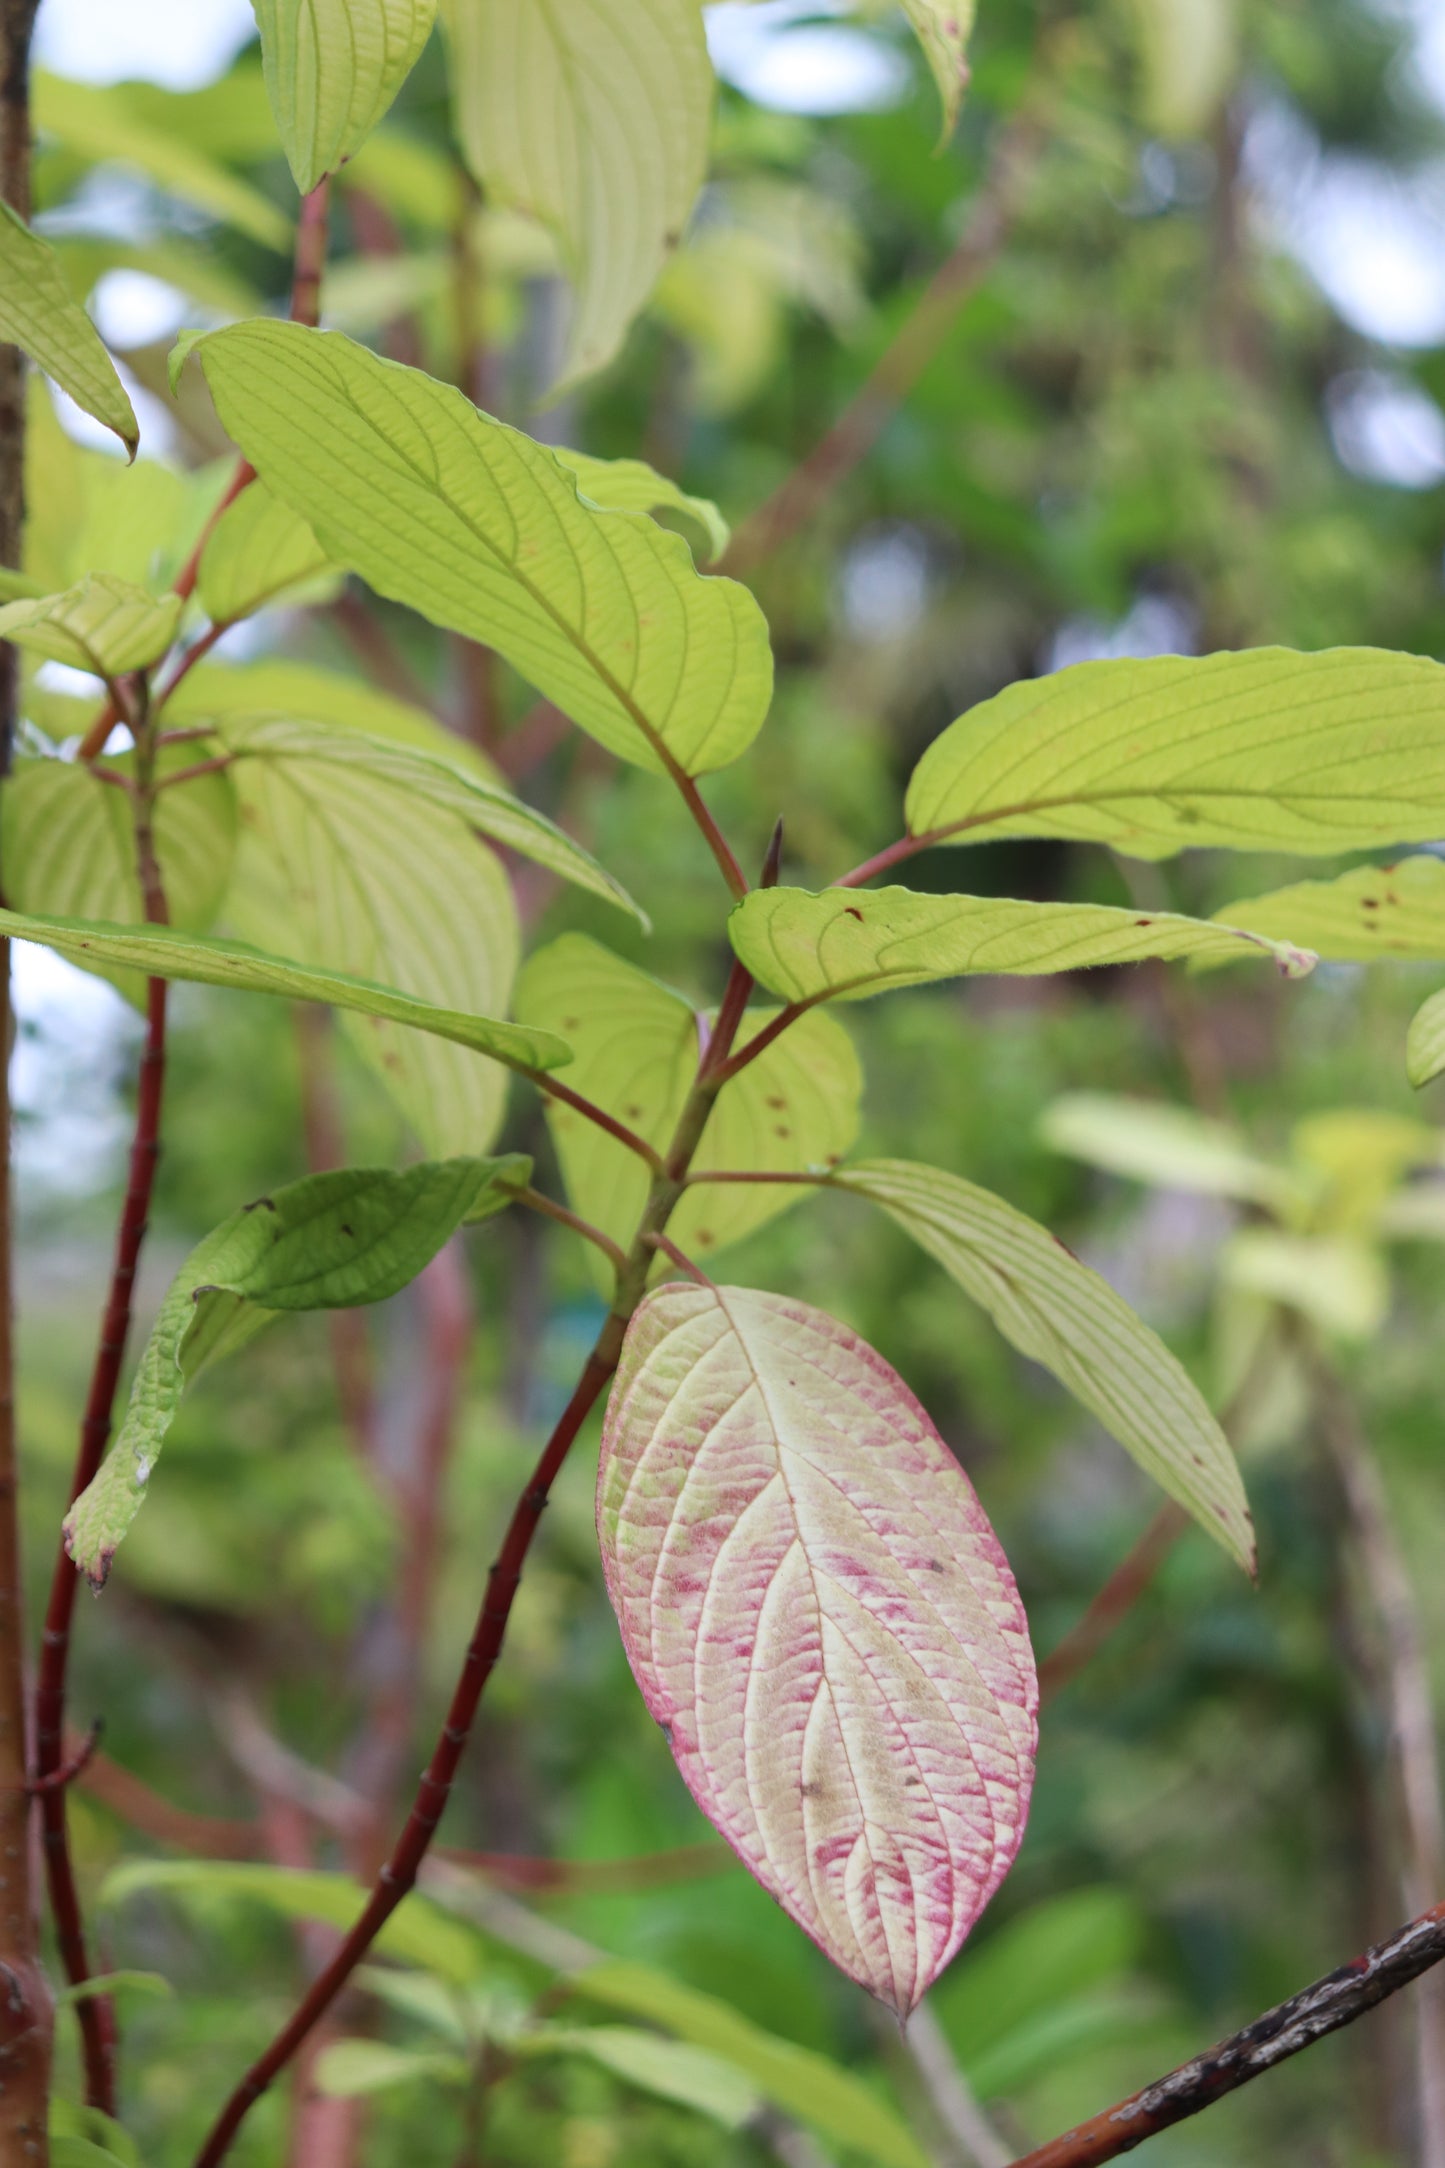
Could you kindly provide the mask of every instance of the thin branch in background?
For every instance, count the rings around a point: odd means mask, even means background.
[[[862,461],[942,345],[964,300],[977,288],[998,257],[1048,134],[1036,103],[1031,103],[1006,123],[997,136],[982,184],[960,238],[932,277],[906,321],[848,405],[807,456],[764,503],[739,526],[715,570],[736,577],[747,575],[810,522],[826,499]]]
[[[0,1883],[0,1959],[6,1990],[0,2021],[0,2158],[19,2162],[44,2156],[54,2009],[37,1951],[35,1891],[32,1882],[25,1688],[25,1618],[21,1572],[19,1469],[15,1416],[14,1265],[12,1138],[9,1068],[13,1031],[10,942],[0,940],[0,1845],[6,1868]],[[37,0],[0,0],[0,197],[23,218],[30,207],[29,53]],[[25,364],[18,347],[0,345],[0,565],[20,565],[24,514]],[[0,643],[0,790],[8,773],[19,712],[19,658],[13,646]]]
[[[1445,1960],[1445,1903],[1438,1904],[1376,1946],[1266,2013],[1228,2039],[1069,2132],[1020,2158],[1013,2168],[1095,2168],[1130,2151],[1155,2134],[1191,2117],[1332,2033],[1347,2026]]]
[[[466,397],[483,412],[496,415],[500,407],[495,359],[488,338],[486,269],[478,232],[482,200],[481,189],[463,162],[456,160],[457,209],[452,234],[452,292],[455,346],[455,381]],[[461,733],[489,757],[495,753],[502,737],[502,715],[497,657],[493,648],[458,634],[451,641],[461,688],[460,715]]]
[[[327,612],[376,685],[396,699],[429,712],[431,705],[431,694],[384,629],[374,607],[369,607],[354,589],[347,588],[329,606]]]
[[[1445,1884],[1445,1804],[1442,1800],[1439,1741],[1434,1716],[1430,1676],[1418,1606],[1394,1525],[1378,1462],[1343,1380],[1313,1344],[1306,1359],[1315,1424],[1344,1501],[1353,1560],[1376,1620],[1403,1836],[1399,1881],[1404,1903],[1416,1910]],[[1436,1975],[1423,1983],[1415,2004],[1415,2095],[1420,2168],[1445,2168],[1445,1976]]]
[[[335,1169],[345,1164],[345,1146],[332,1061],[334,1023],[331,1013],[313,1004],[298,1004],[293,1011],[303,1131],[308,1163],[314,1173]],[[362,1309],[342,1308],[327,1312],[327,1325],[341,1415],[365,1465],[373,1460],[376,1418],[374,1374],[369,1328]]]
[[[994,2128],[970,2088],[929,2003],[925,2000],[913,2013],[900,2037],[895,2035],[894,2055],[902,2060],[941,2135],[940,2168],[1009,2168],[1014,2152]]]

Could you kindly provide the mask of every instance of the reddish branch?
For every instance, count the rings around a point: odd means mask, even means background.
[[[1117,2158],[1159,2132],[1189,2118],[1333,2032],[1345,2027],[1445,1959],[1445,1903],[1440,1903],[1384,1941],[1265,2014],[1228,2039],[1106,2111],[1017,2161],[1013,2168],[1092,2168]]]

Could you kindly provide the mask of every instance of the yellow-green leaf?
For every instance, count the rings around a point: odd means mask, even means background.
[[[227,507],[207,540],[198,570],[197,591],[202,605],[214,624],[229,624],[251,614],[280,595],[329,571],[329,560],[306,521],[259,482],[253,482]]]
[[[788,1000],[857,999],[890,989],[952,976],[981,974],[1034,975],[1158,958],[1270,955],[1291,977],[1309,970],[1314,960],[1308,952],[1227,927],[1164,912],[1145,913],[1104,906],[918,893],[907,889],[806,891],[777,888],[753,890],[730,914],[729,930],[735,951],[759,982]]]
[[[1025,835],[1097,840],[1139,858],[1162,858],[1189,846],[1214,845],[1321,855],[1433,838],[1445,828],[1445,668],[1430,659],[1372,649],[1337,649],[1311,654],[1264,648],[1209,656],[1092,661],[1012,686],[961,716],[924,754],[909,785],[906,806],[909,835],[932,842]]]
[[[1409,1028],[1406,1053],[1407,1073],[1412,1084],[1420,1088],[1445,1071],[1445,990],[1430,997],[1416,1014]]]
[[[230,714],[279,714],[344,729],[414,747],[501,788],[506,788],[499,770],[467,740],[444,728],[424,709],[378,689],[361,678],[286,659],[270,658],[237,666],[207,660],[190,672],[166,705],[168,721],[203,722]]]
[[[727,764],[751,744],[770,703],[772,668],[765,625],[752,595],[734,582],[699,575],[684,541],[640,514],[596,508],[578,496],[577,479],[549,449],[478,412],[460,393],[417,371],[379,359],[342,336],[277,322],[253,321],[207,335],[197,348],[223,424],[278,497],[309,521],[330,558],[360,573],[379,592],[497,649],[566,713],[622,758],[655,771],[674,765],[693,775]]]
[[[71,293],[55,251],[8,206],[0,202],[0,337],[22,348],[82,408],[118,436],[134,458],[139,432],[131,403],[104,344],[87,314]]]
[[[924,51],[938,89],[943,108],[942,140],[946,140],[955,126],[969,75],[965,53],[975,14],[975,0],[902,0],[903,7]]]
[[[1359,866],[1333,880],[1300,883],[1230,906],[1218,915],[1232,924],[1275,938],[1303,942],[1325,960],[1366,962],[1396,959],[1445,959],[1445,861],[1421,854],[1388,866]]]
[[[39,943],[85,968],[108,965],[160,977],[325,1004],[428,1032],[522,1070],[556,1068],[570,1060],[570,1050],[558,1036],[485,1016],[463,1013],[331,970],[312,969],[237,942],[186,934],[178,929],[150,926],[144,928],[0,910],[0,936]]]
[[[106,573],[95,573],[64,592],[36,600],[15,601],[0,608],[0,637],[47,658],[110,680],[153,663],[166,652],[175,637],[184,604],[173,594],[158,600],[143,589]]]
[[[518,980],[517,1017],[562,1034],[575,1051],[570,1083],[660,1150],[668,1144],[697,1067],[702,1021],[685,997],[581,935],[566,935],[531,957]],[[701,1168],[791,1173],[834,1166],[855,1140],[862,1080],[851,1042],[831,1017],[804,1017],[724,1088],[703,1134],[694,1163]],[[638,1156],[565,1106],[548,1103],[548,1117],[569,1195],[581,1215],[625,1245],[634,1234],[647,1192],[647,1169]],[[689,1252],[707,1258],[756,1229],[807,1193],[784,1184],[697,1185],[685,1195],[668,1224],[673,1237]],[[741,1048],[777,1011],[749,1010],[737,1042]]]
[[[114,160],[140,171],[165,191],[206,212],[281,254],[291,248],[291,224],[268,199],[173,129],[156,125],[143,94],[152,86],[139,86],[142,95],[136,98],[127,84],[97,85],[68,80],[40,70],[34,76],[33,107],[36,126],[44,134],[53,135],[77,156],[95,163]]]
[[[1201,1116],[1190,1109],[1123,1095],[1071,1092],[1052,1102],[1039,1126],[1042,1139],[1050,1148],[1120,1175],[1162,1187],[1233,1198],[1283,1211],[1300,1199],[1299,1183],[1285,1170],[1250,1154],[1241,1135],[1227,1124]]]
[[[985,1309],[1011,1344],[1050,1371],[1111,1433],[1144,1469],[1248,1570],[1254,1570],[1254,1535],[1238,1464],[1216,1419],[1175,1356],[1102,1277],[1071,1254],[1051,1233],[991,1192],[935,1168],[893,1160],[859,1162],[838,1171],[832,1183],[875,1201]]]
[[[445,0],[442,16],[450,37],[456,131],[468,163],[489,197],[533,214],[554,231],[572,277],[576,302],[560,378],[567,385],[611,359],[683,231],[706,172],[714,87],[698,0],[529,0]]]
[[[124,792],[99,780],[98,770],[130,776],[134,763],[129,755],[88,766],[57,759],[22,760],[0,795],[0,854],[7,900],[15,910],[34,915],[140,924],[145,915],[138,873],[131,801]],[[158,795],[153,823],[154,841],[172,924],[182,930],[203,931],[214,921],[229,884],[237,835],[236,797],[226,774],[210,774]],[[194,756],[192,747],[162,747],[157,766],[162,776],[187,764]],[[144,1002],[143,981],[130,972],[108,972],[128,998]]]
[[[247,758],[233,767],[244,826],[229,916],[239,934],[269,951],[399,989],[450,1010],[507,1014],[520,947],[513,891],[498,860],[456,813],[399,788],[381,767],[314,757]],[[506,1093],[505,1073],[459,1045],[397,1026],[399,1019],[358,1011],[343,1027],[428,1152],[438,1156],[486,1150],[502,1120]]]
[[[689,518],[707,539],[706,559],[713,560],[726,550],[731,532],[719,509],[711,500],[689,495],[641,459],[603,459],[560,446],[554,448],[556,457],[576,475],[581,493],[599,507],[646,513],[669,510]]]
[[[1348,1234],[1294,1234],[1271,1228],[1249,1228],[1238,1231],[1224,1247],[1219,1268],[1227,1284],[1303,1314],[1324,1329],[1350,1340],[1369,1340],[1382,1324],[1389,1308],[1389,1278],[1381,1253],[1369,1242]]]
[[[437,0],[253,0],[262,47],[265,82],[281,140],[298,189],[304,195],[353,155],[383,116],[424,48],[435,17]]]
[[[646,923],[640,910],[604,869],[557,827],[500,784],[492,785],[459,761],[460,741],[450,740],[445,759],[430,749],[387,741],[330,722],[232,710],[215,718],[215,737],[241,761],[276,762],[312,768],[311,787],[325,795],[327,768],[368,775],[376,787],[422,802],[455,817],[480,834],[537,862],[580,888],[601,897]]]

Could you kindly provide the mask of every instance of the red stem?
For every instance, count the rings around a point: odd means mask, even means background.
[[[622,1341],[622,1320],[610,1317],[574,1392],[516,1506],[500,1552],[489,1573],[483,1602],[449,1710],[406,1824],[362,1914],[281,2031],[234,2091],[198,2154],[194,2168],[217,2168],[252,2103],[265,2092],[349,1979],[384,1924],[411,1890],[444,1810],[481,1696],[499,1655],[522,1568],[547,1503],[550,1487],[576,1436],[614,1370]]]
[[[654,1173],[660,1172],[663,1164],[662,1156],[636,1132],[617,1120],[602,1108],[557,1080],[551,1073],[527,1070],[527,1074],[540,1091],[577,1112],[642,1158]]]
[[[1441,1903],[1384,1941],[1265,2014],[1227,2040],[1069,2132],[1019,2159],[1013,2168],[1095,2168],[1133,2149],[1151,2136],[1192,2116],[1333,2032],[1347,2025],[1445,1959],[1445,1903]]]
[[[159,1130],[164,1085],[167,982],[155,978],[147,983],[147,1035],[139,1071],[137,1109],[126,1193],[119,1226],[113,1269],[69,1491],[72,1504],[98,1472],[111,1431],[114,1404],[130,1327],[135,1274],[147,1224],[159,1146]],[[73,1613],[80,1576],[61,1541],[55,1558],[39,1658],[35,1699],[37,1768],[46,1872],[61,1957],[71,1984],[79,1985],[92,1977],[78,1892],[68,1841],[65,1792],[48,1784],[63,1764],[65,1699]],[[88,2104],[112,2115],[115,2111],[115,2031],[113,2007],[108,1997],[90,1995],[74,2005],[82,2039]]]
[[[923,837],[905,836],[840,877],[830,885],[842,888],[856,888],[883,872],[941,840],[941,835],[931,833]]]

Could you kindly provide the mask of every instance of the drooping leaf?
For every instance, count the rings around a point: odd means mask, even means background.
[[[174,595],[157,599],[138,586],[104,573],[95,573],[65,592],[40,599],[11,602],[0,609],[0,637],[43,657],[110,680],[153,663],[167,651],[175,636],[184,604]]]
[[[253,1862],[131,1857],[110,1870],[100,1890],[100,1904],[109,1909],[135,1897],[160,1892],[207,1902],[228,1898],[252,1902],[286,1918],[319,1921],[345,1932],[355,1923],[371,1892],[347,1876],[315,1870],[294,1870]],[[383,1927],[374,1946],[376,1954],[419,1965],[462,1988],[474,1984],[485,1968],[485,1944],[476,1932],[423,1893],[410,1893]]]
[[[237,761],[233,769],[242,817],[242,838],[228,915],[238,934],[269,952],[288,951],[297,961],[392,986],[448,1008],[499,1016],[508,1012],[520,945],[513,892],[498,859],[456,813],[398,785],[387,769],[388,748],[377,741],[378,765],[365,759],[365,742],[337,733],[333,752],[318,754],[303,728],[291,734],[298,758],[256,756]],[[486,1150],[503,1118],[507,1079],[502,1071],[456,1045],[397,1027],[393,1020],[357,1013],[344,1027],[428,1152],[436,1156]],[[231,716],[221,726],[245,740],[242,718]],[[395,748],[398,764],[425,759]],[[276,726],[284,743],[290,726]]]
[[[871,2085],[822,2055],[764,2030],[725,2002],[655,1969],[624,1960],[607,1960],[570,1975],[569,1984],[578,1996],[642,2019],[717,2056],[742,2071],[773,2106],[886,2168],[927,2168],[927,2158],[905,2124]]]
[[[687,494],[641,459],[603,459],[560,446],[554,447],[557,458],[577,476],[580,492],[599,507],[646,513],[670,510],[689,518],[706,539],[706,559],[713,560],[726,550],[731,532],[717,506],[710,500]]]
[[[1373,1245],[1350,1234],[1295,1234],[1272,1228],[1248,1228],[1236,1232],[1222,1251],[1220,1269],[1226,1283],[1301,1313],[1326,1330],[1349,1340],[1368,1341],[1382,1325],[1389,1307],[1389,1277],[1381,1254]]]
[[[1051,1148],[1123,1176],[1163,1187],[1238,1199],[1276,1209],[1286,1209],[1298,1196],[1298,1187],[1285,1170],[1251,1155],[1237,1130],[1187,1109],[1124,1095],[1070,1093],[1053,1102],[1040,1123],[1040,1136]]]
[[[87,969],[102,965],[135,970],[147,975],[322,1003],[432,1033],[519,1069],[552,1069],[571,1059],[567,1044],[553,1034],[488,1017],[463,1013],[332,970],[311,969],[237,942],[186,934],[174,928],[150,926],[141,928],[77,919],[0,911],[0,935],[39,943]]]
[[[384,115],[424,47],[435,17],[437,0],[253,0],[262,47],[265,83],[279,134],[298,189],[304,195],[352,156]]]
[[[946,141],[955,126],[969,75],[965,54],[975,12],[975,0],[902,0],[903,7],[924,51],[938,89],[943,109],[942,141]]]
[[[327,2043],[314,2065],[314,2082],[319,2092],[333,2098],[358,2098],[420,2082],[462,2088],[469,2082],[473,2071],[466,2057],[441,2051],[412,2049],[365,2038],[345,2038]]]
[[[608,1584],[634,1674],[694,1796],[759,1880],[841,1969],[905,2017],[955,1952],[1010,1865],[1022,1836],[1033,1775],[1038,1690],[1024,1616],[1010,1571],[966,1476],[901,1378],[848,1330],[802,1303],[747,1290],[669,1285],[647,1298],[631,1324],[605,1420],[597,1519]]]
[[[83,764],[51,759],[20,761],[0,797],[0,855],[7,899],[19,912],[50,917],[140,923],[145,919],[130,799]],[[203,931],[215,920],[230,881],[237,831],[236,797],[225,774],[212,774],[158,794],[153,819],[154,844],[172,924],[182,930]],[[192,747],[161,747],[156,764],[161,777],[186,765],[194,757]],[[131,1000],[143,1000],[143,979],[106,970]],[[130,755],[96,763],[96,769],[129,776],[135,763]]]
[[[694,775],[726,764],[747,748],[762,723],[771,693],[771,659],[763,618],[750,594],[734,582],[699,575],[683,540],[642,515],[597,509],[579,498],[576,477],[549,449],[480,413],[458,392],[417,371],[378,358],[338,334],[259,319],[205,335],[198,349],[223,425],[278,497],[311,523],[328,556],[362,575],[378,592],[497,649],[568,715],[620,757],[656,772],[674,763]]]
[[[501,789],[507,788],[499,770],[471,743],[444,728],[426,710],[380,690],[358,677],[287,659],[268,658],[239,666],[207,661],[192,670],[167,702],[167,720],[195,724],[229,714],[280,714],[416,747]]]
[[[73,2141],[79,2141],[97,2149],[97,2158],[118,2164],[118,2168],[144,2168],[134,2140],[122,2126],[98,2109],[65,2100],[53,2094],[47,2106],[52,2163],[62,2168],[66,2157],[60,2147]],[[73,2155],[72,2160],[78,2162],[86,2157]]]
[[[1406,1065],[1410,1083],[1420,1088],[1445,1071],[1445,990],[1430,997],[1412,1019],[1407,1038]]]
[[[351,1307],[379,1302],[407,1285],[461,1225],[505,1208],[511,1189],[527,1180],[528,1162],[511,1159],[459,1159],[419,1164],[401,1171],[348,1168],[305,1177],[235,1214],[199,1244],[173,1280],[141,1357],[122,1429],[96,1477],[73,1505],[63,1524],[70,1555],[97,1588],[104,1584],[117,1548],[139,1510],[186,1385],[212,1360],[243,1345],[279,1312]]]
[[[96,163],[113,160],[139,171],[165,191],[202,210],[279,253],[290,253],[291,224],[266,197],[172,127],[157,126],[146,94],[155,86],[99,85],[68,80],[39,69],[33,78],[33,108],[37,129],[56,138],[80,158]]]
[[[558,389],[600,367],[614,355],[682,233],[705,175],[715,88],[697,0],[540,0],[521,10],[509,0],[444,0],[443,19],[450,36],[456,132],[468,164],[489,198],[534,214],[555,232],[574,285],[575,303]]]
[[[407,797],[455,818],[470,829],[539,863],[579,888],[599,896],[647,924],[640,910],[601,865],[552,823],[503,786],[485,781],[459,760],[405,744],[390,743],[349,728],[305,717],[231,710],[216,719],[216,738],[243,763],[242,776],[251,763],[284,764],[289,776],[312,770],[316,789],[325,794],[340,771],[369,778],[377,791],[384,789],[394,804]]]
[[[105,346],[86,313],[72,295],[55,251],[8,206],[0,203],[0,337],[22,348],[79,406],[119,437],[133,459],[140,435],[131,403]]]
[[[1298,883],[1230,907],[1218,915],[1233,924],[1268,936],[1304,942],[1325,960],[1369,962],[1416,958],[1445,959],[1445,861],[1419,854],[1389,866],[1359,866],[1329,881]]]
[[[683,996],[581,935],[566,935],[531,957],[517,981],[517,1017],[564,1034],[576,1057],[569,1082],[660,1150],[668,1145],[698,1065],[701,1027],[697,1013]],[[696,1153],[697,1167],[788,1173],[835,1165],[855,1140],[862,1080],[852,1044],[834,1020],[818,1014],[802,1020],[722,1090]],[[549,1103],[548,1118],[569,1195],[580,1214],[624,1245],[634,1234],[647,1192],[648,1170],[638,1155],[565,1106]],[[710,1258],[807,1194],[784,1184],[699,1185],[684,1196],[668,1224],[673,1237],[690,1253]],[[777,1011],[750,1010],[737,1043],[742,1047]]]
[[[1050,1232],[993,1193],[941,1170],[896,1160],[864,1161],[838,1170],[833,1183],[875,1201],[985,1309],[1011,1344],[1050,1371],[1111,1433],[1144,1469],[1250,1572],[1254,1566],[1254,1536],[1244,1489],[1233,1453],[1214,1415],[1176,1358],[1102,1277],[1071,1254]]]
[[[635,2026],[550,2026],[525,2031],[508,2041],[509,2051],[524,2061],[566,2054],[591,2060],[625,2082],[659,2098],[677,2102],[734,2131],[743,2127],[762,2105],[756,2091],[729,2063],[707,2050],[663,2038]]]
[[[78,443],[62,428],[47,386],[36,379],[27,402],[24,570],[46,596],[69,588],[88,575],[105,573],[161,596],[170,588],[224,488],[231,463],[220,463],[187,475],[146,457],[127,465],[104,450]]]
[[[1307,951],[1204,921],[1164,912],[1145,913],[1105,906],[920,893],[906,889],[809,891],[782,887],[754,890],[731,911],[728,928],[735,951],[760,983],[791,1001],[863,998],[885,990],[952,976],[978,974],[1036,975],[1157,957],[1269,955],[1292,977],[1308,971],[1314,960]]]
[[[1091,661],[1013,685],[956,720],[924,754],[908,787],[906,811],[909,834],[936,842],[1027,834],[1101,841],[1137,858],[1158,859],[1188,847],[1211,845],[1322,855],[1433,838],[1445,824],[1445,668],[1431,660],[1374,649],[1337,649],[1311,654],[1264,648],[1209,656]]]
[[[212,623],[228,624],[244,618],[286,592],[327,573],[330,563],[307,522],[257,481],[244,490],[221,516],[205,545],[198,572],[197,594]]]

